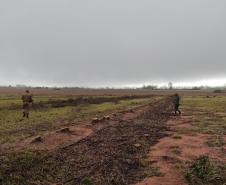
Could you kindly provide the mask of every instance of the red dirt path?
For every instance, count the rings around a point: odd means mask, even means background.
[[[183,169],[187,166],[188,162],[196,158],[201,155],[208,155],[212,159],[226,162],[226,155],[222,152],[220,148],[213,147],[209,147],[206,143],[208,139],[208,135],[200,134],[193,135],[181,134],[181,138],[177,138],[177,135],[172,131],[170,136],[162,138],[159,143],[154,146],[150,148],[149,158],[160,170],[164,175],[160,177],[153,177],[145,179],[144,181],[135,185],[188,185],[183,176]],[[173,131],[176,128],[189,128],[193,126],[191,124],[193,120],[193,117],[188,115],[189,116],[184,116],[173,118],[167,122]]]

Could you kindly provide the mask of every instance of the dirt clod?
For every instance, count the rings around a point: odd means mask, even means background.
[[[105,116],[106,120],[110,120],[110,116]]]
[[[98,123],[100,120],[97,118],[93,118],[92,121],[92,123]]]
[[[41,143],[43,142],[43,138],[40,136],[38,136],[34,138],[31,142],[32,144],[36,144]]]
[[[140,148],[141,146],[141,144],[137,143],[133,145],[137,148]]]
[[[65,127],[67,128],[63,128],[57,131],[59,133],[71,133],[71,129],[70,131],[69,127]]]

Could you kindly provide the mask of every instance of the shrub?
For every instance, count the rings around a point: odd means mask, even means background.
[[[211,163],[208,156],[199,156],[201,157],[197,158],[189,168],[186,173],[185,177],[187,181],[188,181],[190,185],[224,185],[226,182],[226,165],[219,165]]]
[[[217,89],[212,92],[216,93],[222,93],[222,90],[218,89]]]

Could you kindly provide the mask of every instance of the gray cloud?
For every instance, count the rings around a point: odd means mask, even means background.
[[[147,0],[86,0],[82,1],[66,0],[23,0],[19,1],[13,0],[0,0],[0,9],[0,84],[19,83],[53,85],[72,85],[89,86],[137,84],[147,82],[153,83],[173,81],[177,82],[201,80],[213,78],[226,78],[226,1],[222,0]]]

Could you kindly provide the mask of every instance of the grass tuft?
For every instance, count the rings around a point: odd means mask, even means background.
[[[24,151],[15,152],[2,155],[0,155],[0,184],[4,182],[4,185],[14,185],[27,184],[29,181],[29,184],[34,184],[38,182],[51,182],[52,180],[51,175],[57,171],[56,165],[47,154],[40,151],[41,152],[37,152],[26,150],[22,150]],[[49,176],[45,176],[48,172]]]
[[[185,177],[187,181],[188,181],[190,185],[224,185],[226,182],[226,165],[219,165],[211,162],[208,156],[201,156],[195,160],[194,161],[187,171]]]

